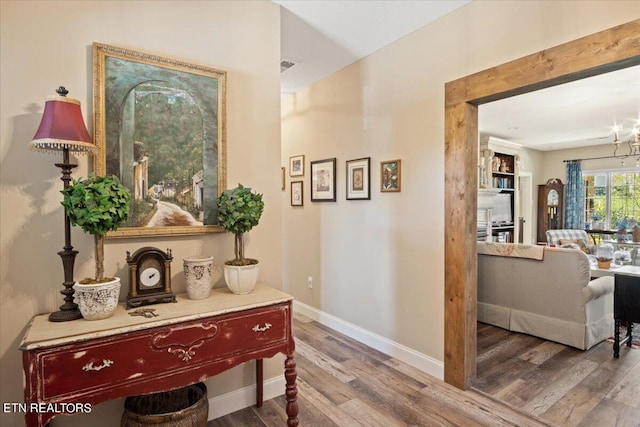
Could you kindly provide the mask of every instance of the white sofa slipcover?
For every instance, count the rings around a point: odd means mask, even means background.
[[[528,334],[581,349],[587,349],[613,335],[613,275],[590,280],[590,265],[586,254],[578,249],[545,247],[542,261],[508,256],[478,255],[478,320],[509,330]],[[478,245],[502,245],[504,244],[478,241]]]

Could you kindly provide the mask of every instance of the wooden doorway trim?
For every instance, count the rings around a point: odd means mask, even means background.
[[[640,19],[461,78],[445,84],[445,223],[451,225],[445,228],[445,352],[444,369],[446,382],[462,389],[470,387],[476,373],[477,265],[476,226],[477,192],[478,105],[485,103],[640,64]]]

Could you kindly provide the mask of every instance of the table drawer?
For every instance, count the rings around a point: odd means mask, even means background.
[[[169,376],[220,360],[285,343],[289,334],[289,309],[286,305],[252,310],[243,313],[196,320],[180,324],[154,328],[141,332],[133,332],[100,339],[84,344],[78,344],[40,352],[36,361],[43,375],[43,388],[39,393],[44,399],[88,392],[95,388],[113,387],[131,382]]]

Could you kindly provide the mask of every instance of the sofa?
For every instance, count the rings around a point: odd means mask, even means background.
[[[546,233],[547,243],[550,245],[554,245],[562,247],[575,247],[579,248],[587,253],[595,256],[596,250],[596,245],[590,245],[588,235],[585,230],[573,229],[557,229],[555,230],[547,230]],[[638,247],[626,245],[618,243],[613,244],[615,250],[621,249],[619,247],[624,247],[628,248],[629,254],[629,263],[633,265],[640,266],[640,252]]]
[[[590,265],[587,255],[580,249],[552,247],[528,247],[535,250],[536,256],[528,257],[527,252],[514,250],[528,245],[488,242],[478,242],[478,270],[477,283],[478,321],[497,326],[512,331],[524,333],[585,350],[613,335],[613,299],[614,279],[612,275],[590,280]]]
[[[586,231],[578,229],[554,229],[552,230],[547,230],[546,235],[547,243],[557,245],[555,246],[560,246],[566,242],[571,242],[576,243],[580,241],[587,245],[589,240]]]
[[[556,229],[552,230],[547,230],[546,233],[547,244],[562,247],[576,247],[582,250],[586,253],[595,253],[595,246],[590,245],[588,236],[586,231],[578,229]]]

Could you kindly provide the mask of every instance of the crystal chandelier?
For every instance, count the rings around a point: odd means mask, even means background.
[[[623,126],[615,125],[613,129],[615,135],[613,143],[614,145],[614,151],[613,156],[621,160],[621,165],[625,166],[625,160],[629,157],[636,158],[635,166],[640,168],[640,144],[639,140],[640,128],[640,118],[637,123],[633,127],[630,137],[625,141],[621,141],[619,138],[619,134]]]

